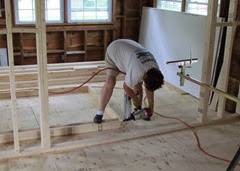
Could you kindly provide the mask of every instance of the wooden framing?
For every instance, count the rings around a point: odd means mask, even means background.
[[[30,148],[27,148],[23,151],[18,154],[15,154],[10,151],[4,152],[5,153],[0,152],[0,160],[4,160],[19,157],[23,157],[37,155],[44,153],[55,152],[60,152],[78,149],[86,147],[119,142],[124,141],[135,139],[143,138],[151,136],[169,133],[188,129],[189,128],[184,125],[180,126],[177,126],[173,128],[168,128],[164,129],[160,127],[157,127],[153,129],[146,129],[140,133],[136,130],[120,133],[119,132],[117,136],[112,136],[112,138],[111,138],[104,136],[100,137],[97,139],[80,140],[64,142],[55,144],[52,148],[47,149],[43,151],[39,149],[34,147]],[[190,126],[194,128],[194,127],[198,127],[200,126],[213,124],[230,122],[235,120],[239,120],[239,116],[237,115],[238,116],[233,116],[227,117],[223,120],[215,120],[207,121],[204,123],[197,122],[189,123]],[[100,129],[104,128],[105,127],[100,127]]]
[[[1,34],[7,31],[7,40],[8,46],[10,86],[12,107],[13,131],[10,132],[0,133],[0,142],[9,142],[14,141],[14,151],[0,152],[0,159],[7,159],[17,157],[33,155],[49,152],[72,150],[78,148],[122,141],[156,135],[186,129],[186,127],[182,126],[164,130],[160,127],[143,131],[140,134],[134,131],[129,132],[125,134],[119,134],[119,136],[113,136],[112,139],[99,139],[99,141],[86,141],[82,140],[66,142],[52,145],[51,140],[51,136],[56,136],[83,133],[83,129],[86,131],[100,131],[114,128],[118,128],[122,126],[121,120],[111,107],[107,106],[105,111],[112,115],[113,119],[98,125],[91,123],[81,123],[57,126],[50,126],[49,122],[48,99],[49,88],[48,85],[48,80],[49,74],[47,66],[46,28],[45,19],[44,1],[36,1],[36,29],[13,29],[12,24],[11,10],[10,1],[5,0],[6,10],[6,18],[7,30],[2,30]],[[14,65],[13,52],[12,34],[14,31],[20,33],[28,33],[26,32],[36,33],[37,37],[38,75],[38,89],[31,89],[34,91],[38,90],[41,111],[40,112],[41,123],[40,124],[40,129],[24,130],[19,131],[17,122],[16,99],[16,91]],[[206,84],[210,83],[210,75],[214,45],[216,22],[217,1],[213,0],[209,0],[208,31],[205,50],[202,81]],[[220,119],[209,121],[207,117],[208,102],[209,96],[209,90],[202,88],[199,108],[200,110],[200,122],[189,123],[193,127],[195,127],[203,125],[236,119],[240,119],[238,115],[234,115],[229,117],[223,118],[221,114]],[[41,148],[25,148],[20,151],[19,140],[26,140],[40,138],[41,136]],[[235,24],[229,32],[228,36],[229,42],[228,46],[230,50],[225,53],[229,54],[232,49],[232,36],[234,33],[234,28]],[[86,58],[88,49],[87,46],[88,26],[83,28],[85,43],[84,49]],[[126,19],[127,21],[126,7],[123,16],[123,37],[126,37]],[[98,98],[91,88],[82,87],[84,88],[78,91],[87,91],[96,101]],[[35,73],[28,74],[35,78],[36,74],[36,67],[28,66],[26,68]],[[64,30],[55,28],[49,28],[48,31],[65,31],[72,30],[70,26]],[[227,77],[229,72],[229,63],[230,57],[227,57],[225,64]],[[106,46],[106,33],[108,28],[104,26],[104,51]],[[72,87],[61,87],[57,89],[51,88],[55,91],[67,90]],[[54,77],[62,77],[65,73],[58,72]],[[124,6],[125,8],[128,1],[124,0]],[[218,23],[218,25],[226,26],[226,23],[222,24]],[[113,30],[113,26],[110,26],[109,30]],[[233,0],[235,6],[237,1],[238,0]],[[223,89],[228,85],[225,82]],[[0,71],[5,71],[1,67]],[[71,79],[71,84],[75,83]],[[68,67],[67,63],[64,67]],[[21,70],[23,67],[19,67]]]
[[[86,30],[84,30],[84,52],[85,50],[84,59],[86,60],[88,52],[87,45],[88,36],[87,38],[88,35],[88,31]]]
[[[212,66],[214,51],[214,45],[216,30],[216,26],[218,1],[213,0],[209,0],[208,5],[207,27],[206,31],[205,46],[205,48],[203,61],[202,76],[201,81],[206,84],[210,85],[211,78],[211,74],[209,74],[212,70]],[[205,122],[207,119],[208,104],[210,92],[209,90],[202,87],[201,86],[200,93],[200,97],[199,108],[198,112],[199,112],[198,118],[201,122]]]
[[[11,93],[12,111],[13,130],[14,138],[14,145],[15,153],[19,153],[20,151],[19,139],[18,126],[18,118],[16,106],[17,106],[16,99],[15,81],[14,70],[14,63],[13,48],[13,44],[12,27],[12,23],[11,8],[10,1],[6,0],[5,1],[6,21],[7,37],[8,55],[9,61],[9,65],[10,83]]]
[[[67,31],[65,31],[63,32],[64,36],[64,50],[63,61],[66,62],[67,62]]]
[[[227,28],[227,32],[226,39],[224,55],[223,63],[219,79],[220,79],[224,82],[219,86],[221,87],[220,89],[226,92],[227,90],[229,78],[230,68],[232,54],[234,39],[237,26],[236,21],[237,10],[238,4],[238,0],[231,0],[230,2],[229,9],[228,22],[232,23],[232,26]],[[224,115],[225,110],[226,98],[225,98],[221,96],[219,97],[218,108],[218,117],[222,118]]]
[[[116,38],[116,3],[117,5],[116,1],[118,0],[112,0],[112,14],[113,28],[113,40],[117,39]]]
[[[107,104],[106,110],[106,114],[111,117],[110,119],[106,119],[104,120],[106,121],[101,124],[96,124],[92,122],[83,122],[71,124],[63,125],[50,126],[50,133],[51,137],[77,134],[90,132],[107,130],[112,129],[117,129],[121,127],[122,125],[122,119],[120,119],[118,114],[108,105]],[[26,140],[40,139],[40,129],[38,128],[33,128],[35,129],[19,130],[19,138],[21,141]],[[91,87],[85,86],[77,90],[77,92],[85,93],[87,95],[91,96],[93,100],[96,104],[99,103],[99,98],[94,92]],[[0,132],[0,143],[3,143],[12,142],[13,138],[13,134],[11,130],[6,132]],[[61,86],[60,88],[53,88],[49,90],[51,91],[58,92],[67,91],[73,88],[74,87],[65,87],[65,88]],[[29,96],[33,96],[35,94],[29,94]],[[37,93],[36,90],[35,93]]]
[[[217,90],[218,95],[219,93],[218,115],[219,119],[223,119],[225,111],[225,104],[226,98],[228,98],[238,103],[239,103],[239,99],[235,97],[230,95],[225,95],[228,93],[225,93],[227,90],[229,76],[231,59],[232,54],[233,44],[235,33],[237,25],[236,16],[237,10],[238,0],[230,0],[229,17],[228,22],[216,22],[217,16],[217,1],[211,0],[208,3],[208,12],[207,29],[208,31],[206,35],[205,52],[203,63],[202,74],[202,81],[201,88],[200,92],[199,113],[198,119],[202,122],[206,122],[208,118],[207,116],[208,110],[208,106],[210,90],[213,91]],[[217,88],[212,88],[207,85],[210,85],[211,75],[212,68],[213,56],[214,44],[216,29],[217,26],[228,27],[227,34],[224,56],[224,60],[223,65],[221,71],[219,80],[223,82],[216,85],[220,87],[220,90],[216,89]],[[183,76],[187,79],[197,84],[196,80]],[[183,75],[180,74],[182,78]]]
[[[46,24],[47,36],[48,40],[47,49],[48,59],[49,63],[70,62],[90,61],[104,59],[104,45],[100,39],[103,32],[107,31],[107,45],[116,39],[123,38],[123,33],[126,32],[126,38],[132,39],[137,41],[139,32],[139,27],[137,24],[139,20],[140,23],[140,16],[138,15],[143,4],[142,1],[135,0],[130,3],[127,1],[125,8],[127,8],[126,12],[123,14],[125,10],[123,5],[123,1],[116,0],[112,0],[112,21],[108,22],[66,23],[68,19],[67,15],[67,0],[64,0],[64,9],[65,17],[64,19],[65,23],[50,23]],[[36,33],[35,24],[14,24],[13,31],[18,36],[14,36],[14,56],[16,65],[22,65],[22,61],[24,65],[35,64],[37,63],[36,51],[36,47],[35,43],[24,43],[23,47],[20,46],[20,40],[18,37],[20,33],[24,33],[24,41],[33,42],[35,41],[35,34],[30,33]],[[87,42],[88,46],[88,52],[82,48],[87,44],[82,37],[82,33],[84,37],[84,31],[88,31],[88,38]],[[0,20],[0,24],[3,28],[5,25],[5,16]],[[4,37],[1,37],[1,46],[5,48],[5,41]],[[12,6],[13,20],[15,19],[14,14],[14,5],[13,0],[11,0]],[[81,36],[77,37],[70,37],[74,31]],[[64,39],[64,32],[66,32],[66,37],[67,41],[63,41]],[[136,9],[133,8],[132,3],[136,4]],[[123,30],[123,21],[127,22],[126,23]],[[24,55],[20,52],[24,49]],[[95,35],[97,39],[92,39]],[[49,42],[49,37],[51,37],[51,42]],[[69,52],[65,52],[66,47]],[[123,19],[126,14],[125,21]],[[132,22],[137,23],[132,25]],[[3,31],[4,35],[7,32]],[[67,59],[64,62],[63,58]],[[78,53],[74,51],[81,51]],[[0,0],[1,2],[4,0]],[[0,35],[2,31],[1,29]]]
[[[240,114],[240,103],[238,103],[236,107],[236,113]],[[239,83],[239,88],[238,97],[240,100],[240,85]]]
[[[38,69],[38,84],[39,88],[40,108],[40,117],[41,141],[42,149],[48,149],[51,147],[50,132],[49,118],[48,103],[48,81],[47,72],[47,55],[46,34],[45,13],[45,1],[36,1],[36,8],[35,6],[36,12],[36,21],[37,35],[36,33],[37,41],[37,49]]]
[[[24,45],[23,40],[23,33],[20,33],[19,37],[20,41],[20,45],[21,49],[20,54],[21,52],[21,64],[24,64],[24,47],[23,43]]]
[[[7,34],[7,29],[0,29],[0,34]]]
[[[95,73],[104,68],[105,64],[103,61],[98,61],[96,62],[70,63],[64,64],[48,64],[48,79],[49,91],[57,87],[62,88],[72,87],[72,88],[76,87],[82,83],[87,80]],[[38,89],[38,82],[37,78],[38,78],[37,65],[31,65],[29,66],[16,66],[15,69],[16,85],[17,97],[34,96],[38,95],[37,91]],[[0,81],[1,79],[0,88],[0,98],[7,98],[11,95],[9,93],[10,89],[9,80],[9,75],[7,67],[0,67]],[[93,78],[90,82],[105,81],[105,75],[106,71],[103,71]],[[124,75],[120,74],[117,78],[119,80],[123,80]]]
[[[225,92],[221,90],[208,85],[201,82],[197,80],[185,75],[185,74],[178,73],[177,75],[179,75],[179,76],[184,78],[185,79],[203,87],[210,90],[211,91],[212,91],[219,94],[220,95],[237,103],[240,103],[240,99],[239,98]]]
[[[124,8],[123,13],[123,17],[122,32],[122,37],[125,38],[126,38],[126,31],[127,17],[127,0],[123,0],[123,4]]]

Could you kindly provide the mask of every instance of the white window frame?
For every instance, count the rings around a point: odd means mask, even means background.
[[[88,20],[83,19],[75,20],[70,19],[72,18],[71,13],[72,12],[71,7],[71,0],[68,0],[68,21],[69,23],[80,22],[89,22],[87,23],[96,22],[112,22],[112,0],[108,0],[108,11],[107,9],[108,13],[108,19],[104,19]],[[84,11],[84,5],[83,7],[83,13]],[[96,9],[95,11],[97,11]]]
[[[182,0],[157,0],[157,8],[162,9],[166,10],[175,11],[181,12],[181,8],[179,9],[175,9],[165,8],[161,8],[159,7],[159,3],[162,1],[171,2],[176,2],[181,4],[182,7]]]
[[[14,0],[15,16],[15,23],[18,24],[35,24],[35,19],[36,21],[35,16],[36,18],[35,13],[35,6],[32,7],[32,10],[33,14],[32,14],[34,19],[31,21],[20,21],[19,19],[19,15],[18,0]],[[64,21],[64,0],[60,0],[60,20],[54,20],[46,21],[46,23],[63,23]],[[46,14],[47,14],[47,10],[48,11],[46,7],[47,5],[47,0],[45,0],[45,10]],[[36,0],[31,0],[34,1]],[[47,19],[47,15],[46,16]]]

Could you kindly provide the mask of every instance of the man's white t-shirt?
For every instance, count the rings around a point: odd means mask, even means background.
[[[128,87],[133,89],[135,85],[143,81],[143,77],[145,73],[149,70],[153,68],[155,68],[159,69],[158,65],[153,55],[142,46],[136,42],[131,40],[125,39],[120,39],[113,42],[108,46],[107,51],[107,55],[110,59],[116,66],[119,70],[126,73],[125,79],[125,83]]]

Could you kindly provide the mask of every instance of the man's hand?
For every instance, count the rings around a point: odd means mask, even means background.
[[[138,98],[136,101],[132,100],[133,104],[136,109],[141,109],[141,102]]]

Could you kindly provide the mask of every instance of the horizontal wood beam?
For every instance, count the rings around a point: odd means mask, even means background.
[[[13,158],[30,156],[53,152],[60,152],[78,149],[86,147],[94,146],[113,143],[137,139],[144,138],[157,135],[162,135],[168,133],[180,131],[190,129],[184,125],[179,126],[179,125],[174,126],[176,127],[170,128],[166,128],[158,127],[151,129],[147,129],[143,130],[140,132],[137,130],[118,133],[116,136],[115,132],[112,136],[106,135],[98,136],[98,137],[80,140],[70,141],[59,143],[53,144],[53,147],[49,149],[43,151],[36,148],[31,147],[24,150],[18,154],[15,154],[11,152],[13,151],[5,152],[0,152],[0,160],[4,160]],[[224,123],[239,120],[239,115],[230,115],[232,116],[227,116],[226,118],[208,121],[204,123],[198,122],[188,123],[192,128],[213,124]]]
[[[105,26],[100,26],[102,25],[94,26],[86,26],[82,25],[84,26],[70,26],[54,27],[47,27],[47,32],[63,31],[83,31],[88,30],[92,31],[91,30],[95,31],[96,29],[96,31],[103,30],[113,30],[113,26],[112,25],[108,26],[109,25]]]
[[[37,31],[37,29],[36,28],[26,27],[17,27],[19,28],[14,28],[12,29],[13,33],[36,33]]]
[[[224,27],[228,26],[232,26],[233,24],[233,22],[218,22],[217,21],[216,26]]]
[[[0,29],[0,34],[7,34],[7,29]]]
[[[89,76],[85,77],[77,77],[66,79],[57,79],[49,80],[48,82],[49,86],[54,86],[69,85],[73,84],[78,85],[82,84],[82,83],[88,79],[89,79]],[[35,90],[38,86],[37,81],[27,81],[25,82],[16,82],[16,89],[19,93],[19,89],[22,89],[22,91],[29,91]],[[2,96],[1,94],[8,93],[9,91],[9,84],[4,84],[0,83],[0,97],[6,97],[6,94]],[[100,82],[104,82],[106,78],[106,75],[101,75],[96,77],[95,77],[88,83]],[[117,81],[125,79],[124,78],[123,74],[121,77],[121,75],[117,77]],[[25,87],[25,90],[24,89]]]
[[[240,103],[240,99],[239,98],[225,92],[221,90],[208,85],[199,81],[188,76],[184,75],[180,73],[177,74],[177,75],[184,78],[185,79],[194,83],[214,92],[224,97],[237,103]]]
[[[89,62],[81,62],[65,63],[61,63],[51,64],[47,64],[49,70],[49,68],[52,68],[67,67],[74,67],[83,66],[88,67],[88,65],[105,65],[105,62],[103,61],[91,61]],[[19,69],[23,69],[23,70],[31,68],[37,68],[37,65],[21,65],[19,66],[15,66],[15,71]],[[0,74],[2,70],[9,70],[9,67],[7,66],[5,67],[0,67]]]
[[[122,127],[122,122],[117,118],[114,119],[110,119],[104,120],[106,121],[101,124],[96,124],[92,122],[87,122],[77,123],[65,125],[50,126],[50,131],[51,137],[62,136],[78,134],[92,132],[109,130],[110,129],[118,129]],[[40,129],[38,128],[32,128],[34,129],[20,130],[19,131],[19,138],[21,141],[39,139],[40,137]],[[13,133],[12,131],[9,131],[5,132],[0,132],[0,144],[3,143],[8,143],[13,142]]]

